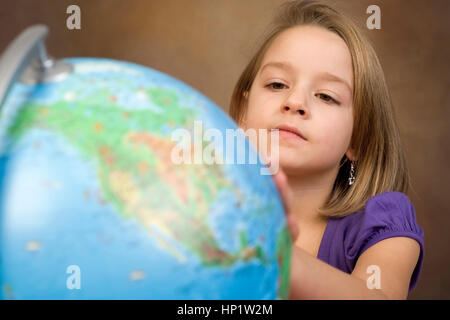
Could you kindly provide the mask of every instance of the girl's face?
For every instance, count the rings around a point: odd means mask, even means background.
[[[336,170],[344,153],[353,161],[353,156],[349,147],[353,125],[352,100],[353,80],[351,55],[344,41],[334,33],[317,26],[298,26],[286,30],[276,37],[266,52],[248,95],[247,110],[242,125],[243,129],[279,129],[279,164],[287,173],[298,174],[305,172]],[[305,138],[303,139],[298,135],[288,131],[296,131]]]

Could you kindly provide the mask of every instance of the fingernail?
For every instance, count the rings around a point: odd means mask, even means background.
[[[271,165],[271,160],[270,155],[267,155],[266,158],[266,162],[268,167],[272,166]]]

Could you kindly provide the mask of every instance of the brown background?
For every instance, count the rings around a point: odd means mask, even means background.
[[[43,23],[51,27],[47,42],[48,50],[54,57],[75,57],[79,56],[102,57],[124,60],[152,67],[182,80],[200,91],[227,110],[234,85],[256,46],[261,34],[281,0],[74,0],[0,0],[0,51],[23,29],[35,23]],[[449,94],[450,74],[449,60],[450,18],[450,0],[335,0],[328,2],[347,13],[363,27],[368,16],[365,8],[376,3],[381,9],[381,30],[365,30],[372,41],[382,63],[395,106],[412,176],[413,190],[408,194],[415,207],[418,221],[425,232],[426,253],[423,272],[417,287],[410,295],[410,299],[450,299],[450,251],[448,247],[450,239],[450,191],[449,146],[450,98]],[[67,30],[66,25],[66,7],[75,3],[81,7],[81,30]]]

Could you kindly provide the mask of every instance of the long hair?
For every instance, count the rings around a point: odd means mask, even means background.
[[[338,35],[344,40],[349,49],[352,60],[354,90],[353,91],[353,103],[354,125],[350,144],[354,150],[357,161],[356,178],[354,184],[349,187],[348,182],[350,163],[345,155],[340,162],[340,167],[333,188],[323,206],[319,209],[319,213],[324,216],[343,217],[363,208],[367,200],[372,196],[388,191],[408,192],[410,180],[403,149],[391,99],[381,65],[372,45],[353,21],[330,6],[319,1],[309,0],[302,1],[289,1],[281,5],[280,9],[272,24],[262,44],[248,64],[241,75],[233,91],[229,111],[231,116],[236,122],[241,123],[244,117],[247,106],[245,95],[249,92],[260,66],[266,51],[277,36],[283,31],[292,27],[304,25],[312,25],[321,27]]]

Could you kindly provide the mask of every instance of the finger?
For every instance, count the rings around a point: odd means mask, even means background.
[[[291,200],[290,190],[287,182],[287,178],[283,171],[279,170],[273,177],[277,188],[281,197],[287,214],[290,213],[290,206],[292,199]]]
[[[295,219],[292,215],[288,215],[286,216],[287,224],[288,228],[292,238],[292,240],[294,243],[299,235],[299,228]]]
[[[286,213],[286,222],[293,242],[295,242],[300,232],[295,218],[291,213],[291,204],[292,198],[291,191],[288,184],[286,175],[280,170],[274,177],[275,183],[278,189],[284,205]]]
[[[271,166],[271,160],[270,153],[267,153],[264,157],[264,154],[262,157],[264,160],[266,164],[266,166],[270,168]]]

